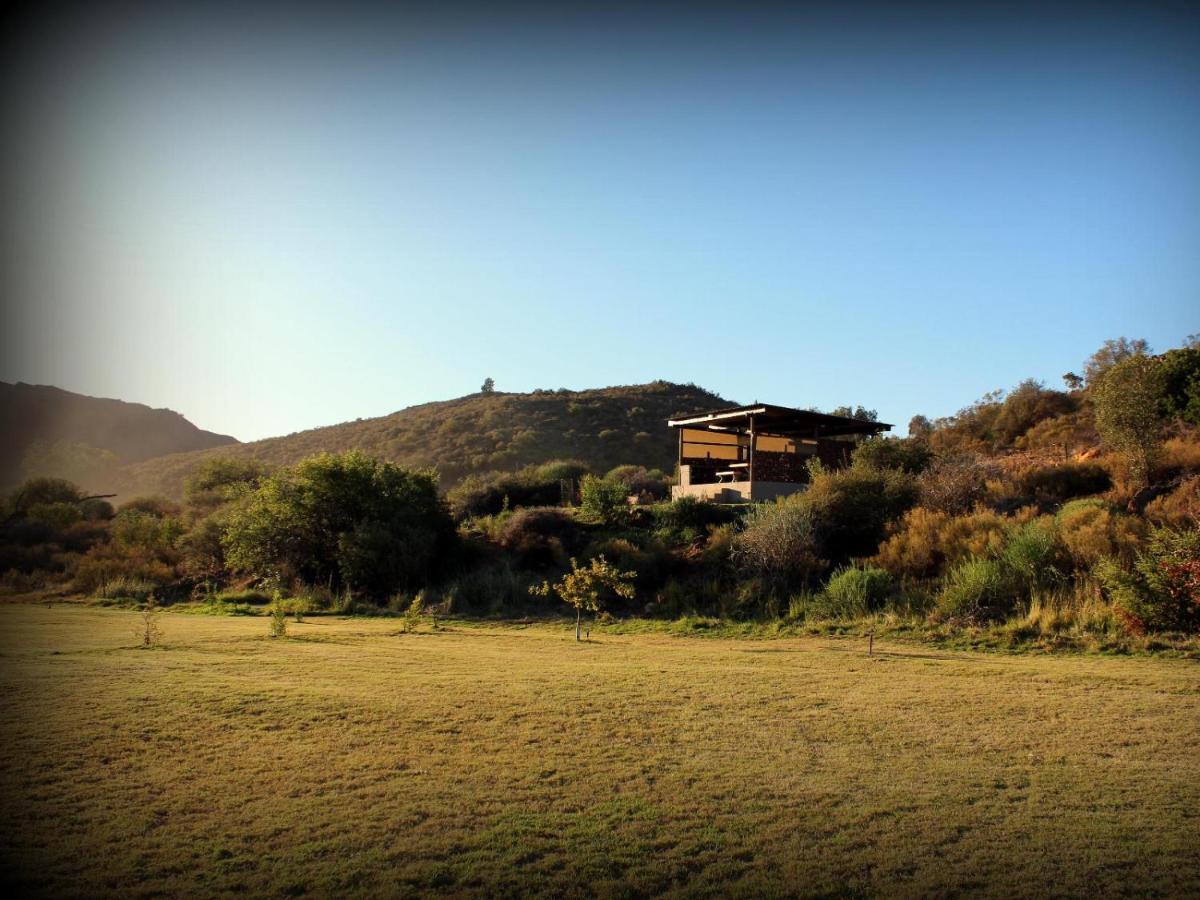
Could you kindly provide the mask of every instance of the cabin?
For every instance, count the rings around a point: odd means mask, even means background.
[[[773,499],[805,490],[809,481],[808,462],[814,457],[833,469],[848,465],[851,451],[860,439],[891,430],[890,424],[765,404],[757,404],[710,411],[667,421],[678,433],[678,484],[672,487],[672,498],[690,497],[724,503],[738,503]]]

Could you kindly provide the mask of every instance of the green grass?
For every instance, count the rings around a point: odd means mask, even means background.
[[[1151,657],[974,654],[876,640],[876,656],[866,657],[862,640],[812,636],[755,641],[607,631],[577,645],[568,627],[452,625],[405,635],[396,620],[323,617],[288,623],[288,638],[272,640],[263,617],[161,616],[162,646],[135,650],[136,613],[90,607],[0,606],[0,857],[7,881],[26,895],[388,894],[908,894],[1196,894],[1200,889],[1200,672],[1192,660]]]

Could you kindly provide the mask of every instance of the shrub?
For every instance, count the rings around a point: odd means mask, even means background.
[[[447,494],[452,514],[457,519],[497,514],[506,508],[555,505],[573,500],[576,482],[588,470],[584,464],[573,460],[557,460],[526,467],[514,473],[494,473],[469,475]]]
[[[156,585],[148,581],[127,576],[119,575],[103,583],[93,594],[97,598],[113,600],[133,600],[139,602],[146,602],[153,593]]]
[[[1022,494],[1043,503],[1059,503],[1073,498],[1097,494],[1107,491],[1112,487],[1112,480],[1108,471],[1098,464],[1089,462],[1072,462],[1044,468],[1034,468],[1023,473],[1018,482]]]
[[[653,508],[652,514],[659,527],[687,539],[693,539],[703,534],[708,527],[731,523],[735,518],[735,513],[727,506],[685,496],[670,503]]]
[[[26,512],[26,521],[41,524],[55,532],[63,531],[82,519],[78,505],[72,502],[40,502],[30,506]]]
[[[860,443],[854,451],[852,457],[854,465],[885,469],[895,469],[915,475],[925,470],[930,465],[933,455],[927,443],[913,438],[880,438],[867,439]]]
[[[1059,551],[1052,520],[1039,519],[1015,527],[1009,533],[1001,554],[1001,560],[1013,578],[1013,588],[1019,586],[1028,591],[1049,587],[1061,580],[1062,574],[1059,568]]]
[[[161,496],[146,496],[135,498],[122,504],[118,510],[118,514],[126,512],[131,513],[135,512],[159,519],[173,517],[177,517],[181,511],[179,505]]]
[[[969,512],[986,497],[988,478],[996,472],[994,466],[987,465],[971,453],[938,458],[919,478],[918,483],[920,504],[928,508],[950,514],[961,514]]]
[[[874,554],[885,535],[887,525],[913,506],[917,498],[916,483],[912,477],[900,471],[855,466],[848,469],[814,474],[808,491],[797,496],[798,503],[810,510],[819,541],[821,556],[837,562]]]
[[[789,580],[806,580],[823,569],[826,564],[818,558],[819,547],[813,512],[809,505],[801,503],[799,495],[771,503],[757,504],[746,514],[743,531],[735,537],[731,555],[736,565],[746,572],[778,577]]]
[[[1192,634],[1200,632],[1200,531],[1157,528],[1152,534],[1146,549],[1138,554],[1133,571],[1124,570],[1113,560],[1105,560],[1096,568],[1096,574],[1122,616],[1127,629],[1137,635],[1150,631],[1175,630]]]
[[[611,470],[603,477],[606,481],[623,485],[626,495],[648,496],[659,499],[665,498],[670,493],[670,478],[659,469],[649,469],[639,465],[622,465]]]
[[[613,524],[623,520],[627,516],[629,508],[625,486],[618,482],[610,482],[592,475],[585,475],[580,484],[580,505],[583,512],[593,519],[609,524]]]
[[[567,556],[578,548],[582,540],[582,531],[569,511],[558,507],[532,507],[517,510],[504,519],[498,530],[498,543],[506,550],[515,554],[522,563],[528,565],[564,564]]]
[[[463,573],[445,588],[444,595],[448,603],[447,610],[456,613],[473,612],[480,613],[516,610],[528,605],[530,597],[530,589],[534,581],[531,575],[519,571],[506,561],[476,567]]]
[[[858,617],[882,608],[894,586],[891,575],[883,569],[872,567],[844,567],[833,574],[825,588],[825,595],[831,611],[836,615],[844,617]]]
[[[1134,561],[1137,550],[1145,536],[1147,529],[1144,523],[1135,517],[1123,514],[1110,504],[1097,500],[1077,500],[1065,505],[1055,517],[1058,538],[1076,571],[1088,572],[1104,558],[1116,558],[1123,567],[1130,567]]]
[[[1001,617],[1011,611],[1013,592],[1008,574],[999,559],[973,558],[964,561],[950,569],[945,578],[941,590],[936,599],[937,609],[943,616],[972,621],[981,621]]]
[[[232,513],[222,542],[229,566],[257,577],[298,578],[306,582],[350,586],[380,598],[400,590],[418,589],[431,578],[437,561],[453,546],[454,527],[438,493],[434,474],[410,471],[353,451],[342,454],[320,454],[274,473]]]
[[[77,563],[74,574],[74,589],[84,593],[94,593],[108,583],[122,578],[164,586],[175,580],[176,572],[172,562],[162,559],[153,550],[143,547],[123,548],[112,545],[98,545],[90,550]]]
[[[1172,491],[1151,501],[1145,508],[1145,517],[1155,524],[1179,529],[1200,527],[1200,476],[1194,476],[1185,480]]]
[[[891,535],[880,547],[872,562],[898,577],[929,577],[939,574],[946,566],[955,564],[971,557],[997,555],[1003,547],[1007,524],[1005,518],[993,512],[981,510],[968,515],[956,516],[918,506],[906,513]]]
[[[94,522],[111,520],[115,514],[113,505],[105,499],[92,497],[81,502],[79,506],[80,514],[85,521]]]
[[[7,505],[15,515],[24,516],[31,507],[40,504],[51,504],[62,503],[77,504],[83,495],[79,488],[71,482],[60,478],[41,477],[28,480],[7,497]]]
[[[193,470],[185,481],[184,490],[185,499],[189,506],[201,510],[211,510],[249,494],[259,486],[267,474],[267,467],[256,459],[239,459],[231,457],[219,457],[205,461]]]
[[[113,543],[118,547],[127,548],[144,547],[156,552],[168,552],[175,546],[183,531],[182,523],[177,518],[157,517],[139,508],[125,506],[119,511],[113,520],[110,531]]]

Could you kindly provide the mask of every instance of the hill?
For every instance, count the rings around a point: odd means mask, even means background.
[[[420,404],[377,418],[359,420],[259,441],[161,457],[120,469],[111,488],[124,496],[153,493],[179,498],[187,475],[201,461],[217,456],[257,459],[270,465],[290,464],[317,452],[355,449],[407,466],[437,468],[445,488],[472,473],[515,470],[524,466],[562,458],[576,458],[599,472],[627,462],[670,470],[676,460],[676,437],[664,424],[669,417],[728,404],[727,400],[696,386],[657,381],[648,384],[577,391],[541,390],[530,393],[477,393],[453,400]]]
[[[26,462],[31,463],[35,474],[53,474],[76,479],[90,487],[97,487],[114,465],[134,463],[162,455],[238,444],[235,438],[202,430],[177,412],[119,400],[92,397],[49,386],[0,382],[0,432],[5,436],[0,448],[0,484],[8,488],[20,482],[26,474]]]

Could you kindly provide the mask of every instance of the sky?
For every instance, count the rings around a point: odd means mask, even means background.
[[[842,5],[789,12],[763,4],[748,14],[697,5],[651,12],[616,6],[380,12],[369,6],[230,9],[209,4],[201,14],[163,5],[98,7],[91,17],[32,15],[11,31],[3,78],[5,279],[0,377],[177,409],[200,426],[248,441],[472,393],[490,376],[501,391],[597,387],[662,379],[697,383],[731,400],[824,408],[862,404],[903,429],[912,415],[947,416],[987,392],[1034,376],[1055,387],[1108,337],[1141,337],[1164,351],[1200,327],[1200,17],[1169,8],[972,11]]]

